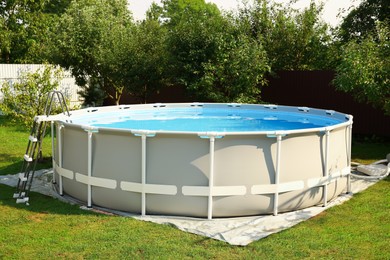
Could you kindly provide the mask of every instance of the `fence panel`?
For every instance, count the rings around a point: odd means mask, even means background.
[[[263,100],[268,103],[272,103],[284,105],[299,106],[305,106],[317,108],[329,109],[353,115],[354,117],[353,132],[359,134],[373,134],[386,136],[390,136],[390,116],[385,116],[383,111],[374,108],[370,105],[359,103],[353,99],[351,95],[343,92],[337,91],[331,83],[335,75],[334,71],[281,71],[276,78],[271,78],[268,86],[263,88],[262,95]]]

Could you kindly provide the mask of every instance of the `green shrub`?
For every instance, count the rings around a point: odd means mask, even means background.
[[[62,69],[47,65],[42,69],[40,69],[35,72],[28,72],[22,74],[18,82],[5,82],[2,86],[1,90],[3,94],[3,101],[0,105],[0,110],[14,120],[19,122],[27,126],[31,126],[35,116],[45,114],[45,106],[49,91],[56,90],[63,76]],[[59,110],[54,108],[52,111],[56,112]]]

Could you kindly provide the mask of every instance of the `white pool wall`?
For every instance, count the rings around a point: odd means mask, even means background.
[[[275,106],[224,104],[192,104],[165,104],[133,105],[114,107],[91,108],[72,112],[71,117],[56,121],[57,134],[54,157],[55,177],[59,191],[83,201],[89,206],[95,205],[143,215],[148,214],[171,215],[211,218],[271,214],[299,209],[326,203],[348,189],[352,122],[352,116],[328,110]],[[124,109],[160,109],[185,106],[230,107],[295,111],[339,118],[345,122],[332,126],[318,128],[282,131],[219,133],[211,132],[158,132],[109,129],[72,124],[72,117]]]

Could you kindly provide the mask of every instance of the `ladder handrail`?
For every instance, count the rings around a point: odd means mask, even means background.
[[[55,96],[56,94],[57,99],[61,106],[62,113],[65,114],[65,111],[67,116],[70,116],[69,110],[65,100],[65,98],[62,92],[60,91],[54,90],[50,92],[49,91],[48,97],[46,101],[45,110],[45,115],[48,116],[51,114],[52,104]],[[50,98],[50,103],[49,101]]]
[[[42,143],[46,133],[47,121],[42,121],[37,117],[35,117],[32,128],[30,132],[29,140],[27,146],[22,167],[17,184],[16,191],[13,196],[16,200],[17,203],[24,203],[28,204],[29,199],[28,195],[31,188],[36,168],[37,162],[40,156],[42,147]],[[53,101],[57,100],[61,107],[62,113],[65,115],[70,116],[69,110],[64,96],[61,91],[54,90],[49,92],[46,100],[45,109],[44,113],[47,117],[51,115],[52,110],[53,106]]]

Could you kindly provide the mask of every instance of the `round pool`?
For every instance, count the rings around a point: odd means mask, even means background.
[[[89,207],[98,206],[143,215],[147,214],[170,215],[213,218],[257,215],[291,211],[317,205],[325,205],[330,200],[347,191],[349,182],[352,126],[352,116],[330,110],[270,105],[194,103],[170,104],[126,105],[83,109],[71,112],[70,116],[57,115],[53,117],[53,159],[54,177],[58,191],[85,202]]]

